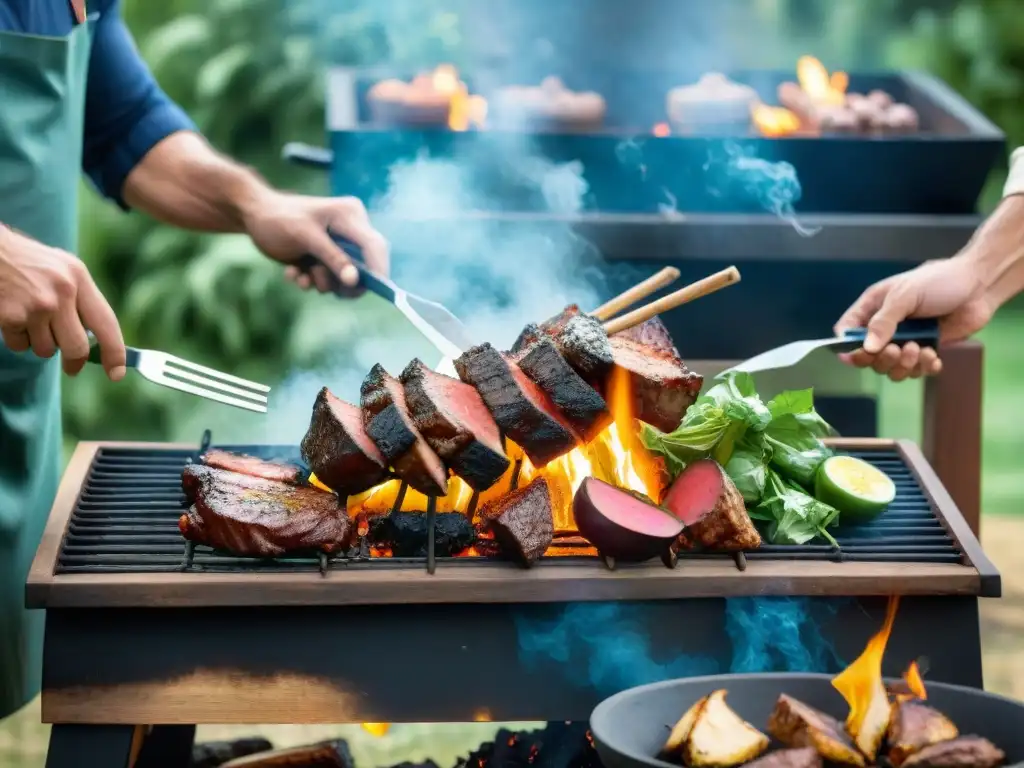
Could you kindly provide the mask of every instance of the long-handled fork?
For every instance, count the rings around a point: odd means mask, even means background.
[[[259,413],[266,413],[270,387],[217,371],[162,352],[127,347],[127,367],[137,370],[144,378],[156,384],[228,405]],[[95,364],[101,364],[100,347],[93,342],[88,361]]]

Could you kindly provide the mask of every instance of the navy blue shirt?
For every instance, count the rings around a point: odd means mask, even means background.
[[[127,175],[160,140],[180,130],[195,130],[193,123],[160,89],[138,51],[120,13],[121,0],[86,0],[89,17],[99,16],[94,23],[84,122],[83,169],[101,193],[123,206],[122,190]],[[70,0],[0,0],[0,30],[46,36],[64,36],[70,33],[76,21]]]

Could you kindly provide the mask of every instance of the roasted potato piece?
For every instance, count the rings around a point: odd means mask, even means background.
[[[813,747],[823,758],[836,763],[864,768],[866,761],[844,729],[843,725],[833,718],[782,693],[769,719],[768,732],[785,745],[792,748]]]
[[[689,768],[733,768],[756,758],[766,750],[770,742],[769,738],[736,714],[726,703],[726,690],[718,690],[708,696],[704,704],[698,711],[682,752],[684,761]]]
[[[986,739],[976,736],[965,736],[927,746],[904,761],[903,768],[995,768],[1003,763],[1006,754]]]
[[[700,712],[706,704],[709,697],[703,697],[687,710],[672,729],[661,754],[665,757],[680,756]]]
[[[959,736],[958,728],[942,713],[917,699],[894,702],[887,737],[889,746],[888,757],[891,764],[898,768],[912,755],[934,744],[955,739]]]
[[[812,747],[779,750],[766,755],[757,760],[746,764],[745,768],[822,768],[823,761],[821,755]]]

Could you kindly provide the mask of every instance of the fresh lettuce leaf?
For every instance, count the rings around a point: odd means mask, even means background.
[[[835,547],[837,542],[826,529],[838,524],[839,510],[817,500],[794,485],[788,483],[776,472],[769,467],[763,500],[749,512],[751,518],[766,522],[765,533],[770,543],[800,545],[821,536]]]
[[[747,505],[757,504],[763,496],[767,477],[767,466],[771,452],[762,433],[746,433],[743,439],[736,444],[731,456],[724,468],[738,489]]]

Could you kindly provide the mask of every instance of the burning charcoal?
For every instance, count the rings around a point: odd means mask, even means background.
[[[703,699],[688,710],[673,730],[665,749],[673,749],[674,754],[680,754],[685,764],[691,768],[728,768],[741,765],[758,757],[769,747],[770,739],[739,716],[726,703],[726,690],[718,690]]]
[[[841,722],[784,694],[779,698],[769,720],[768,731],[776,739],[789,748],[812,747],[827,760],[836,763],[864,768],[866,761],[846,732]]]
[[[570,318],[556,338],[556,342],[563,356],[587,381],[603,386],[614,364],[612,349],[609,339],[600,321],[586,314],[580,314]]]
[[[580,377],[572,367],[567,363],[551,340],[543,337],[521,351],[515,358],[522,371],[546,393],[574,430],[588,443],[611,423],[611,416],[604,399],[596,390]]]
[[[512,361],[504,358],[492,345],[486,343],[468,350],[454,362],[461,379],[478,391],[498,426],[508,437],[521,447],[536,467],[541,467],[575,448],[581,441],[544,392]]]
[[[897,701],[893,706],[887,737],[889,745],[888,757],[891,764],[898,768],[911,756],[932,745],[957,738],[959,734],[957,727],[942,713],[917,699]]]
[[[746,764],[745,768],[822,768],[822,757],[813,747],[780,750],[764,756],[752,762]]]
[[[324,387],[319,393],[314,406],[310,426],[301,444],[301,454],[320,482],[341,494],[350,495],[361,493],[383,482],[388,476],[387,462],[365,431],[359,408],[338,399]]]
[[[216,768],[233,759],[272,750],[274,746],[264,738],[247,738],[229,742],[224,741],[203,743],[194,745],[192,752],[191,768]]]
[[[183,472],[183,489],[193,505],[179,520],[179,529],[186,539],[242,556],[275,557],[291,552],[316,551],[330,553],[342,550],[349,545],[354,527],[337,496],[310,487],[291,485],[198,465],[188,465]]]
[[[552,543],[554,532],[551,494],[546,479],[538,477],[525,487],[516,490],[485,505],[479,512],[484,529],[492,532],[503,553],[527,566],[540,558]]]
[[[1005,753],[989,741],[981,737],[969,735],[928,746],[907,759],[903,764],[903,768],[994,768],[1002,764],[1005,758]]]
[[[390,547],[393,557],[426,557],[428,536],[427,515],[421,512],[393,512],[388,515],[373,518],[370,523],[369,540],[376,545]],[[434,553],[436,557],[449,557],[459,554],[474,544],[476,535],[472,525],[462,513],[437,513],[435,521]]]
[[[499,429],[478,392],[471,385],[432,371],[419,360],[414,359],[403,372],[400,379],[404,387],[407,402],[414,424],[443,461],[474,490],[484,491],[503,476],[510,464],[504,453]]]
[[[275,750],[270,752],[259,753],[236,759],[222,765],[221,768],[355,768],[355,762],[345,740],[335,740],[306,746]]]
[[[440,459],[416,428],[409,414],[402,385],[380,365],[376,363],[362,383],[360,404],[367,433],[385,458],[394,468],[396,474],[413,488],[427,495],[443,496],[447,494],[447,471]]]
[[[305,473],[301,467],[293,463],[270,461],[247,455],[234,453],[218,449],[212,449],[200,456],[200,462],[208,466],[270,480],[294,484],[301,484]]]
[[[663,506],[687,526],[680,537],[680,546],[685,549],[699,548],[730,552],[755,549],[761,546],[761,538],[748,515],[741,495],[733,482],[721,466],[711,458],[693,462],[673,482],[664,499]]]
[[[617,335],[609,340],[615,366],[628,371],[630,378],[630,387],[633,394],[635,418],[647,423],[665,432],[670,432],[679,426],[686,411],[699,395],[704,380],[699,374],[689,371],[675,353],[657,349]]]
[[[624,338],[629,339],[637,343],[669,354],[680,361],[680,355],[668,330],[659,317],[655,317],[645,322],[615,334],[615,338]]]

